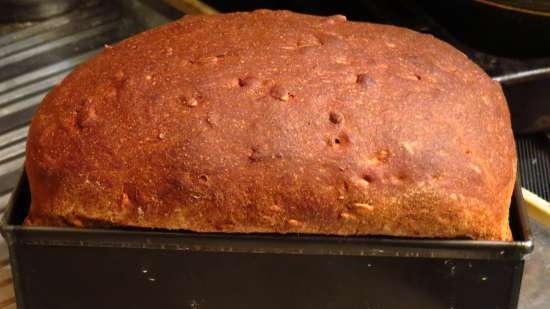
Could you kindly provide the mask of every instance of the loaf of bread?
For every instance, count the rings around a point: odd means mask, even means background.
[[[283,11],[258,10],[254,12],[185,17],[173,23],[136,35],[114,46],[106,46],[103,52],[74,71],[43,100],[31,124],[27,148],[26,169],[32,193],[32,204],[26,225],[104,227],[121,226],[235,233],[305,233],[339,235],[378,235],[511,240],[508,218],[509,205],[515,178],[516,154],[507,105],[500,86],[457,49],[431,36],[392,26],[347,21],[344,16],[318,17]]]

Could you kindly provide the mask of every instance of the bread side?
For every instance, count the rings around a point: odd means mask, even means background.
[[[460,52],[433,37],[397,27],[346,21],[343,16],[317,17],[282,11],[265,11],[186,17],[178,21],[140,34],[111,47],[78,68],[43,100],[32,122],[29,134],[26,167],[32,192],[32,205],[26,225],[127,226],[193,230],[201,232],[290,232],[347,235],[371,234],[428,237],[462,237],[503,240],[512,239],[508,224],[508,208],[515,177],[516,157],[508,110],[500,87]]]

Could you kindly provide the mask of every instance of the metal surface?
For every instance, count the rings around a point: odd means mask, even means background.
[[[528,256],[525,265],[525,273],[522,282],[522,286],[520,296],[519,309],[547,309],[550,302],[550,271],[550,234],[550,230],[544,228],[536,222],[531,220],[530,225],[536,244],[534,252]],[[9,262],[8,248],[4,240],[0,237],[0,309],[15,309],[15,296],[13,288],[13,281],[11,275],[11,268]]]
[[[40,0],[0,0],[0,9],[2,10],[2,14],[0,14],[0,20],[9,21],[24,21],[47,18],[64,13],[72,9],[78,5],[79,0],[46,0],[48,1]]]
[[[550,186],[548,183],[550,180],[550,141],[543,135],[535,135],[533,136],[522,136],[517,138],[518,162],[519,168],[522,172],[520,175],[522,184],[546,200],[550,202]]]

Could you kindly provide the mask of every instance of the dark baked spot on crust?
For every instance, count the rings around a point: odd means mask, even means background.
[[[183,181],[179,180],[178,178],[172,177],[168,177],[167,179],[166,177],[166,181],[170,186],[171,187],[177,191],[184,191],[186,187]]]
[[[383,162],[381,163],[387,162],[388,158],[390,157],[391,153],[389,150],[385,149],[381,149],[376,152],[375,157],[378,161]]]
[[[364,172],[361,178],[361,179],[367,183],[370,183],[374,181],[375,179],[375,177],[373,173],[369,172]]]
[[[329,120],[334,124],[339,124],[343,122],[344,118],[345,117],[341,114],[343,113],[335,112],[330,112],[329,116]]]
[[[131,203],[140,205],[144,205],[148,203],[150,199],[149,198],[146,193],[143,192],[140,188],[140,186],[133,183],[124,183],[123,186],[123,196],[126,195],[128,199],[128,202]]]
[[[372,86],[376,84],[376,82],[370,75],[363,73],[359,74],[358,74],[356,78],[356,83],[364,87],[368,87]]]
[[[250,161],[255,162],[261,161],[262,157],[257,147],[251,147],[251,151],[248,157]]]
[[[318,33],[316,36],[321,44],[325,47],[332,48],[336,50],[340,50],[340,51],[345,49],[349,46],[347,44],[340,36],[332,34],[326,33]]]
[[[256,88],[257,87],[261,85],[261,81],[257,78],[248,76],[250,77],[240,78],[239,79],[238,83],[240,87]]]
[[[329,140],[328,146],[338,147],[343,146],[348,146],[351,142],[350,136],[345,132],[341,131],[342,132],[339,132],[337,136]]]

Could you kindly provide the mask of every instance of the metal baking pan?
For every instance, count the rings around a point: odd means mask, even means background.
[[[525,255],[534,250],[519,187],[515,189],[510,215],[514,242],[376,237],[353,237],[257,234],[213,234],[135,229],[98,229],[31,227],[21,225],[29,209],[30,196],[26,175],[23,173],[1,224],[2,233],[8,242],[18,309],[109,308],[217,309],[246,308],[278,309],[417,308],[467,308],[492,309],[517,307]]]

